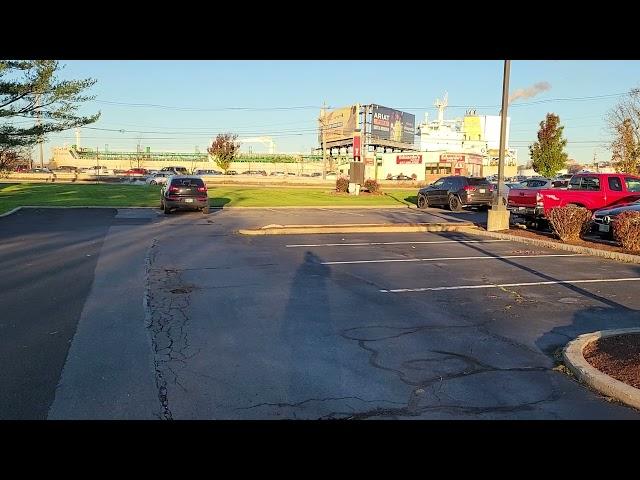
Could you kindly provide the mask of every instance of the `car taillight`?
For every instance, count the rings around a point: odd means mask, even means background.
[[[543,197],[542,194],[538,193],[536,193],[536,205],[541,207],[542,205],[543,207],[543,200],[542,202]]]
[[[468,185],[466,187],[465,185],[463,189],[466,191],[475,191],[476,189],[476,187]]]
[[[179,188],[174,186],[172,186],[169,188],[169,192],[178,192],[179,190]]]
[[[202,187],[198,187],[197,190],[199,192],[206,192],[207,190],[206,186]]]

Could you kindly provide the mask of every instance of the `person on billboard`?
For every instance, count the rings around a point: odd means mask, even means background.
[[[391,128],[391,139],[398,142],[402,141],[402,123],[401,116],[398,112],[394,112],[394,121]]]

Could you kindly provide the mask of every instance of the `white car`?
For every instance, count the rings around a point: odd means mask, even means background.
[[[150,176],[146,179],[146,183],[152,185],[162,185],[166,184],[168,178],[174,174],[167,172],[159,172]]]
[[[114,175],[114,171],[104,166],[93,166],[95,167],[87,168],[82,170],[82,173],[92,175]]]

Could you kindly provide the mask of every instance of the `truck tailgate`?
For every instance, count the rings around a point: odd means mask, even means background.
[[[508,203],[508,207],[525,207],[532,208],[536,207],[536,196],[539,190],[533,189],[514,189],[509,190]]]

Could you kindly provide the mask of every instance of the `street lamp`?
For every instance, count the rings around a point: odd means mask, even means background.
[[[487,218],[487,230],[491,231],[508,230],[510,213],[506,208],[502,200],[502,194],[505,188],[504,181],[504,164],[506,137],[506,130],[508,111],[508,98],[509,86],[510,60],[505,60],[504,65],[503,84],[501,118],[500,139],[498,173],[498,185],[497,192]]]

